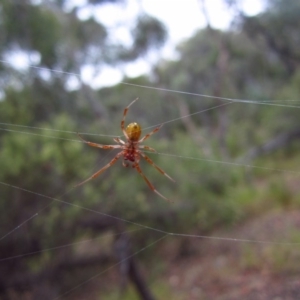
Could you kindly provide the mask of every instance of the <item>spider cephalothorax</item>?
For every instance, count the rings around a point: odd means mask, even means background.
[[[150,188],[161,197],[169,201],[169,200],[157,191],[153,185],[147,178],[143,173],[141,169],[139,164],[140,156],[142,157],[162,174],[169,178],[170,180],[175,181],[160,168],[142,151],[140,149],[156,152],[153,148],[141,144],[153,134],[157,132],[162,126],[157,127],[152,131],[140,139],[141,134],[142,130],[140,125],[135,122],[131,123],[125,128],[125,118],[127,114],[129,108],[134,102],[138,100],[138,97],[128,105],[124,110],[123,117],[121,123],[121,128],[126,139],[126,142],[119,138],[113,138],[119,145],[103,145],[96,143],[90,142],[85,140],[79,135],[82,140],[90,146],[105,149],[122,149],[109,163],[90,177],[78,185],[81,185],[90,180],[98,176],[107,169],[115,163],[119,158],[123,156],[123,166],[127,167],[130,165],[137,170],[137,171],[144,179]]]

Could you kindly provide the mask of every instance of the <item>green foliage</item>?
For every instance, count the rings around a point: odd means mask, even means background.
[[[154,17],[143,14],[138,19],[132,30],[132,34],[133,40],[132,46],[128,48],[119,48],[120,54],[120,58],[125,61],[132,60],[136,59],[142,55],[146,55],[150,49],[157,49],[161,47],[165,43],[167,36],[167,31],[163,23]]]
[[[298,273],[299,265],[299,253],[297,245],[299,243],[300,239],[299,233],[296,231],[290,230],[288,240],[291,242],[289,243],[268,244],[260,247],[249,244],[242,246],[242,254],[240,262],[240,266],[244,269],[253,269],[266,268],[276,274],[285,274],[285,275]]]
[[[163,45],[166,39],[167,32],[163,24],[153,17],[145,15],[139,18],[137,23],[133,31],[133,36],[135,37],[134,46],[132,46],[136,49],[137,53],[145,54],[150,47],[159,47]]]
[[[3,1],[1,13],[2,21],[2,29],[5,33],[3,42],[8,49],[15,47],[17,43],[22,48],[28,51],[38,51],[41,55],[41,63],[49,67],[53,66],[58,57],[55,49],[61,38],[59,20],[55,14],[49,10],[45,10],[40,6],[27,5],[24,3],[14,3],[10,1]]]
[[[39,69],[21,72],[1,65],[3,96],[0,102],[0,168],[1,200],[0,238],[30,218],[25,227],[8,236],[0,248],[1,257],[24,254],[80,240],[86,235],[97,236],[106,228],[117,231],[135,228],[120,219],[169,232],[208,234],[217,228],[230,226],[273,209],[281,210],[300,207],[294,178],[282,172],[278,176],[278,170],[296,170],[299,163],[299,143],[284,145],[284,149],[255,161],[245,162],[242,158],[250,149],[263,145],[279,134],[299,127],[298,109],[246,103],[225,103],[219,99],[141,88],[134,85],[161,87],[198,94],[239,99],[276,100],[273,104],[286,105],[282,100],[297,100],[300,92],[300,73],[298,65],[290,63],[299,59],[299,22],[294,19],[299,15],[299,6],[294,4],[281,10],[283,1],[272,1],[272,9],[256,17],[242,19],[238,27],[225,32],[208,28],[200,31],[178,47],[179,60],[161,62],[154,68],[152,77],[124,78],[122,83],[96,92],[79,82],[78,90],[71,92],[66,88],[72,75],[64,73],[52,73],[48,77]],[[31,5],[5,1],[1,2],[1,56],[5,57],[13,49],[19,49],[29,55],[37,51],[40,57],[37,67],[46,66],[67,72],[79,72],[87,64],[100,65],[134,60],[147,54],[149,50],[162,46],[166,38],[166,31],[162,23],[152,17],[144,16],[139,18],[132,33],[132,48],[111,42],[109,30],[92,18],[83,21],[77,17],[76,8],[69,12],[65,12],[66,1],[52,1],[54,9],[47,5]],[[136,97],[140,98],[129,110],[126,122],[140,122],[145,135],[160,123],[166,123],[146,144],[156,149],[157,153],[146,153],[155,163],[175,179],[176,183],[170,181],[145,161],[141,159],[141,168],[156,189],[175,203],[170,204],[157,196],[134,169],[122,167],[122,159],[98,177],[81,186],[73,188],[108,163],[117,153],[90,147],[77,138],[76,132],[82,132],[85,139],[102,144],[113,144],[112,136],[122,136],[120,125],[124,108]],[[245,248],[243,266],[256,268],[265,260],[277,270],[293,270],[291,262],[299,257],[291,247],[270,247],[260,254],[250,247]],[[23,259],[22,267],[25,275],[42,272],[57,258],[76,257],[74,248],[55,252],[49,252]],[[157,238],[152,230],[140,230],[133,234],[134,246],[138,250],[148,245]],[[59,270],[57,286],[59,291],[74,287],[73,277],[67,272]],[[160,298],[167,298],[171,293],[162,282],[154,287]],[[93,267],[77,271],[74,280],[79,282],[92,271]],[[123,298],[133,299],[134,291],[130,290]],[[147,250],[142,258],[155,256]],[[88,1],[95,6],[106,1]],[[286,258],[291,256],[291,261],[285,265]],[[115,292],[106,297],[116,298]],[[20,272],[19,266],[11,273]]]

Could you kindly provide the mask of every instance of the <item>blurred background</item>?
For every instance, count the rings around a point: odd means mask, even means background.
[[[298,299],[300,295],[300,194],[299,175],[300,153],[300,104],[300,0],[223,1],[69,0],[1,0],[0,8],[0,299],[175,299]],[[75,133],[80,132],[87,140],[103,144],[113,144],[113,137],[122,136],[120,125],[124,109],[136,97],[140,98],[129,110],[126,122],[139,121],[146,135],[158,124],[165,123],[161,130],[145,143],[159,151],[148,156],[177,181],[175,185],[147,163],[141,162],[142,170],[160,193],[175,202],[170,204],[153,193],[138,173],[117,163],[97,178],[79,187],[73,188],[109,162],[117,152],[87,147]]]

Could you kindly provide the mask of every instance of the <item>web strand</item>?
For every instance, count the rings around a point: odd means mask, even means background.
[[[194,157],[184,156],[173,154],[157,152],[153,152],[145,151],[144,152],[155,154],[158,155],[162,155],[170,157],[178,158],[183,159],[188,159],[201,161],[215,163],[228,165],[242,167],[254,168],[266,170],[271,171],[283,172],[287,173],[291,173],[296,175],[300,175],[300,171],[290,170],[267,167],[259,166],[258,165],[246,164],[236,162],[232,162],[217,160],[201,158]]]
[[[30,252],[18,255],[10,256],[11,257],[0,258],[0,262],[14,259],[19,258],[21,258],[37,254],[45,252],[50,251],[56,250],[69,247],[76,245],[80,245],[86,243],[98,240],[103,238],[103,235],[99,236],[101,237],[85,240],[81,241],[67,244],[62,245],[45,249],[40,250],[38,251]],[[142,228],[137,228],[139,229],[134,229],[125,231],[118,233],[113,234],[111,233],[105,235],[114,236],[122,235],[122,234],[135,232],[144,229]]]
[[[57,196],[57,198],[49,197],[44,195],[46,197],[48,197],[48,199],[52,199],[52,201],[44,207],[34,214],[29,218],[24,221],[13,229],[0,238],[0,242],[2,240],[14,232],[27,223],[31,220],[38,216],[38,215],[49,207],[55,202],[53,201],[59,201],[58,198],[60,198],[67,194],[76,188],[76,186],[74,186],[68,190],[60,195],[61,196]],[[7,186],[13,187],[17,189],[18,187],[9,184],[3,183],[5,182],[0,182],[0,184]],[[110,153],[112,151],[108,151],[107,154],[102,157],[101,161],[105,159]],[[42,194],[31,192],[32,194],[41,195],[42,195]],[[21,190],[26,191],[25,189],[18,188]],[[30,192],[29,190],[28,192]]]
[[[150,244],[108,268],[98,273],[55,298],[59,299],[98,277],[113,268],[119,265],[123,262],[137,255],[148,248],[153,246],[169,236],[180,237],[198,238],[205,239],[249,243],[283,244],[299,246],[300,243],[280,242],[257,240],[241,239],[226,237],[208,236],[168,232],[124,219],[108,214],[65,201],[59,199],[74,189],[74,187],[58,197],[51,197],[12,185],[0,181],[0,184],[29,193],[52,200],[50,203],[26,220],[2,237],[0,241],[17,230],[25,224],[36,217],[56,201],[107,217],[113,218],[124,222],[138,226],[142,229],[152,230],[164,235]],[[120,84],[141,88],[145,88],[154,90],[207,98],[221,100],[229,102],[204,110],[164,122],[162,124],[170,123],[181,119],[187,117],[218,108],[222,106],[234,103],[265,105],[277,107],[294,108],[299,109],[300,105],[280,104],[291,102],[299,102],[299,100],[282,100],[274,101],[270,100],[258,101],[221,97],[164,88],[141,85],[124,82],[120,82]],[[157,155],[162,155],[175,158],[195,160],[241,167],[249,167],[275,171],[292,173],[298,175],[300,174],[298,171],[278,169],[247,164],[192,157],[158,152]],[[8,258],[0,259],[0,261],[17,258],[51,250],[55,250],[81,243],[89,241],[89,240],[76,243],[68,244],[46,249],[36,252],[29,253]],[[0,128],[3,131],[34,135],[74,142],[82,142],[77,140],[39,134]],[[76,132],[54,129],[5,123],[0,123],[0,125],[11,126],[18,126],[23,128],[27,128],[43,130],[50,130],[58,132],[63,132],[72,134],[76,134]],[[32,65],[28,66],[38,70],[45,70],[62,74],[81,77],[80,74],[45,68]],[[94,133],[84,133],[80,132],[80,134],[89,135],[93,135],[109,137],[121,137]],[[8,64],[8,61],[0,60],[0,62]],[[158,125],[154,125],[144,129],[156,127]]]
[[[245,103],[252,104],[267,105],[283,107],[294,108],[300,108],[300,104],[299,106],[291,105],[279,104],[269,103],[275,101],[269,100],[257,101],[240,99],[234,98],[221,97],[217,96],[203,94],[187,92],[186,91],[174,90],[165,88],[161,88],[143,85],[134,84],[125,82],[119,82],[122,84],[137,87],[150,89],[169,92],[188,95],[207,98],[214,99],[229,101],[237,103]],[[290,101],[295,102],[295,101],[299,102],[300,100],[280,100],[280,102],[285,102]]]
[[[54,299],[58,299],[74,291],[80,287],[93,280],[111,269],[119,265],[123,262],[133,257],[167,237],[182,237],[226,241],[244,243],[251,243],[300,246],[300,243],[294,242],[283,242],[259,240],[225,237],[168,232],[160,229],[148,226],[108,214],[82,206],[58,199],[65,195],[74,189],[74,187],[57,198],[51,197],[12,185],[0,181],[0,184],[29,193],[52,200],[52,201],[43,208],[9,232],[0,238],[0,241],[17,230],[25,224],[36,217],[56,201],[62,203],[106,217],[112,218],[126,223],[134,225],[139,227],[139,229],[127,231],[128,232],[145,229],[157,232],[164,235],[164,236],[108,268],[100,272],[64,293]],[[300,106],[294,105],[275,103],[277,101],[258,101],[238,99],[228,98],[187,92],[183,91],[148,86],[133,84],[125,82],[120,82],[120,84],[142,88],[146,88],[156,90],[175,93],[221,100],[228,102],[203,110],[199,111],[155,125],[144,128],[149,129],[157,126],[161,124],[165,124],[221,107],[227,105],[235,103],[250,104],[266,105],[278,107],[293,108],[300,108]],[[241,167],[246,167],[257,168],[272,171],[286,172],[300,175],[299,171],[279,169],[246,164],[193,157],[158,152],[157,155],[162,155],[177,158],[209,162]],[[13,259],[20,258],[48,251],[57,250],[93,240],[95,239],[82,241],[41,250],[37,251],[0,259],[0,262]],[[57,132],[62,132],[70,134],[75,134],[78,132],[60,130],[56,129],[5,123],[0,123],[0,125],[9,126],[14,126],[24,128],[42,130],[47,130]],[[41,136],[74,142],[82,142],[78,140],[58,137],[10,129],[0,128],[0,130],[11,132]],[[108,137],[121,137],[116,135],[108,135],[92,133],[79,132],[83,135],[92,135]],[[80,76],[80,74],[73,73],[56,70],[51,71],[63,74]],[[29,67],[41,70],[48,70],[50,69],[34,66]],[[298,100],[286,100],[281,102],[298,102]]]
[[[276,171],[293,173],[294,174],[298,174],[300,172],[287,170],[264,167],[254,165],[238,163],[234,162],[227,162],[209,159],[198,158],[194,157],[182,156],[173,154],[161,153],[156,153],[156,154],[179,158],[184,159],[190,159],[215,163],[225,164],[234,166],[245,167],[249,167],[262,169]],[[213,107],[183,116],[158,124],[158,125],[173,122],[181,119],[187,117],[205,112],[211,110],[230,104],[235,103],[234,99],[226,98],[219,98],[222,100],[231,100],[231,102],[224,103]],[[75,142],[82,142],[78,140],[69,139],[58,137],[27,132],[8,129],[0,128],[0,130],[11,132],[18,132],[24,134],[30,134],[38,136],[44,136],[48,138],[55,138]],[[31,220],[37,216],[41,212],[51,205],[51,203],[39,211],[9,232],[0,239],[0,241],[7,236],[15,231],[23,225]],[[0,123],[0,124],[4,125],[17,126],[24,128],[30,128],[44,130],[51,130],[53,129],[47,128],[21,125],[5,123]],[[70,131],[66,131],[54,129],[52,130],[55,131],[70,133],[74,134],[76,132]],[[117,137],[119,136],[114,136],[98,134],[101,136]],[[157,124],[146,128],[147,129],[157,126]],[[177,92],[172,90],[165,90],[170,91]],[[90,134],[88,133],[80,133],[83,134]],[[205,96],[204,94],[199,96]],[[139,87],[144,87],[143,85]],[[64,195],[70,191],[63,194]],[[51,198],[57,200],[59,199]],[[150,229],[154,230],[153,228]],[[246,102],[249,103],[249,101]]]
[[[294,105],[280,104],[278,103],[296,102],[300,102],[300,100],[265,100],[257,101],[245,99],[232,98],[226,97],[216,96],[190,92],[159,87],[155,87],[147,85],[142,85],[125,82],[121,81],[119,84],[149,89],[175,93],[182,94],[199,97],[229,101],[239,103],[248,103],[253,104],[266,105],[282,107],[296,108],[300,108],[300,105]],[[72,72],[68,72],[59,70],[36,66],[34,65],[28,64],[27,67],[39,70],[50,71],[54,73],[58,73],[62,74],[75,76],[81,78],[81,74]],[[0,60],[3,63],[11,66],[12,67],[10,62],[4,60]]]
[[[101,136],[106,137],[111,137],[113,138],[118,137],[120,136],[114,135],[108,135],[96,133],[82,132],[69,131],[56,129],[50,128],[38,127],[34,126],[18,125],[20,124],[4,123],[0,122],[0,125],[10,126],[26,128],[29,129],[44,130],[58,132],[74,134],[91,135]],[[12,131],[14,130],[11,130],[0,128],[0,130]]]
[[[163,235],[165,236],[161,237],[155,241],[143,248],[137,251],[131,255],[121,260],[117,263],[109,267],[103,271],[91,277],[68,291],[62,294],[55,298],[53,299],[55,300],[60,298],[72,292],[82,286],[93,280],[101,275],[105,273],[111,269],[117,266],[131,258],[137,255],[143,251],[156,244],[163,239],[167,237],[167,235]]]
[[[244,167],[260,169],[279,172],[290,173],[298,175],[300,175],[300,171],[284,169],[280,169],[276,168],[266,167],[250,164],[245,164],[237,162],[231,162],[218,160],[203,158],[186,156],[178,155],[170,153],[154,152],[144,151],[144,152],[153,154],[160,155],[177,158],[184,159],[200,161],[215,163],[228,165],[240,167]],[[19,131],[7,129],[0,128],[0,130],[2,130],[10,132],[26,134],[31,135],[47,137],[57,139],[74,142],[79,143],[85,143],[80,140],[78,140],[63,138],[52,136],[33,133],[23,131]],[[145,128],[147,129],[158,126],[156,125]],[[178,119],[175,119],[168,122],[170,122]],[[226,103],[227,105],[231,103]],[[31,219],[30,217],[29,220]],[[1,237],[0,240],[1,242]]]
[[[260,104],[277,106],[284,107],[299,108],[299,106],[280,104],[268,103],[272,101],[259,101],[247,100],[213,96],[209,95],[188,92],[163,88],[154,87],[150,86],[134,84],[126,82],[121,82],[121,84],[142,88],[145,88],[162,91],[189,95],[208,98],[229,101],[231,102],[219,105],[203,110],[164,122],[162,124],[164,124],[179,120],[183,118],[198,114],[210,110],[215,109],[222,106],[234,103]],[[293,173],[298,175],[300,172],[296,171],[287,170],[270,168],[247,164],[243,164],[234,162],[227,162],[215,160],[192,157],[183,156],[171,154],[163,153],[156,153],[156,154],[179,158],[184,159],[190,159],[209,162],[231,165],[243,167],[249,167],[284,172],[288,172]],[[29,126],[6,123],[0,123],[2,125],[16,126],[26,128],[36,129],[43,130],[48,130],[69,133],[74,134],[77,132],[40,127]],[[24,134],[30,134],[39,136],[43,136],[51,138],[55,138],[75,142],[82,142],[77,140],[63,138],[27,132],[1,128],[0,130],[11,132],[18,132]],[[53,72],[70,75],[80,76],[80,74],[45,68],[32,65],[29,65],[29,67],[41,70],[49,70]],[[39,213],[46,209],[50,204],[44,208],[22,223],[13,230],[8,233],[0,239],[1,240],[5,237],[19,228],[24,224],[31,220],[35,217],[39,215]],[[92,135],[96,135],[110,137],[120,137],[115,135],[106,135],[94,133],[88,133],[82,132],[79,134]],[[285,100],[279,102],[295,102],[299,100]],[[38,195],[59,201],[58,199],[45,196],[41,194],[36,194]],[[156,229],[147,226],[143,228],[145,228],[158,231]],[[180,234],[168,233],[159,230],[161,232],[172,235],[178,235]],[[144,129],[148,129],[154,127],[161,124],[161,123],[146,128]],[[0,59],[0,62],[8,64],[8,62]],[[20,188],[21,190],[33,193],[33,192]],[[10,186],[16,188],[15,186],[9,185]],[[68,203],[64,201],[60,202]],[[83,207],[77,206],[83,209]],[[121,219],[123,221],[127,220]],[[139,225],[134,223],[132,224]],[[96,211],[90,210],[94,212]],[[66,193],[62,194],[65,195]],[[67,204],[71,205],[70,203]]]
[[[112,215],[105,213],[79,205],[55,198],[38,193],[16,186],[12,185],[2,182],[0,182],[1,185],[7,186],[32,194],[48,199],[62,203],[71,206],[90,212],[103,216],[111,218],[130,224],[135,225],[141,228],[150,230],[167,235],[174,236],[183,236],[196,238],[209,239],[225,240],[239,242],[260,243],[277,244],[300,245],[300,243],[294,242],[296,243],[290,242],[282,242],[266,241],[258,240],[242,239],[232,238],[213,236],[199,235],[195,235],[180,233],[175,233],[169,232],[156,228],[145,225]]]

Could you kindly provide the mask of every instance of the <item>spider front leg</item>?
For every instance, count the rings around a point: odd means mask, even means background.
[[[120,145],[104,145],[100,144],[87,141],[84,139],[77,133],[77,134],[82,141],[90,146],[99,148],[104,149],[115,149],[122,148],[122,146]]]
[[[125,143],[122,139],[118,138],[114,138],[113,140],[118,143],[124,145],[125,145]]]
[[[136,162],[134,166],[137,171],[143,178],[146,182],[152,191],[159,195],[162,198],[169,202],[174,202],[170,200],[157,191],[154,186],[147,178],[143,173],[139,165],[140,164]]]
[[[117,162],[118,159],[123,155],[123,151],[120,152],[106,165],[101,169],[95,173],[90,177],[84,181],[74,186],[77,187],[79,186],[82,185],[90,180],[95,178],[105,171],[107,169]]]
[[[150,137],[152,135],[160,130],[160,129],[163,125],[162,123],[161,125],[155,128],[154,130],[147,134],[137,142],[141,143],[143,142]]]
[[[158,152],[156,150],[148,146],[144,145],[139,145],[139,148],[142,149],[147,150],[153,152]]]
[[[127,140],[128,140],[128,136],[125,130],[125,119],[130,106],[140,98],[137,98],[131,102],[124,110],[123,117],[121,123],[121,128],[123,132],[123,133]]]

